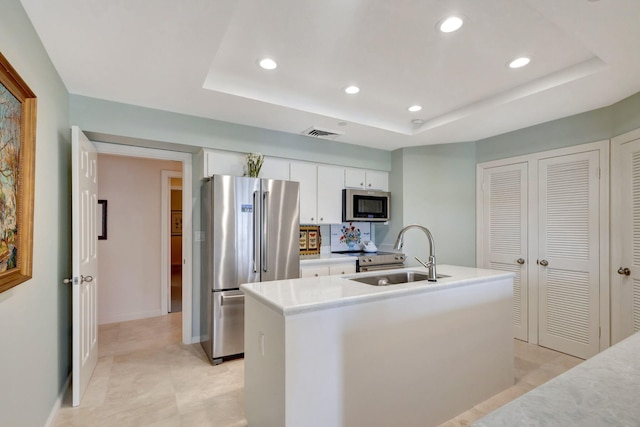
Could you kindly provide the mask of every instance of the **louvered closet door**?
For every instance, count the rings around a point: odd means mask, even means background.
[[[619,316],[619,331],[614,331],[613,338],[616,342],[640,330],[640,138],[626,143],[621,146],[617,170],[614,171],[619,174],[614,184],[619,185],[620,196],[618,204],[614,204],[612,221],[620,221],[619,236],[616,236],[621,245],[619,264],[614,264],[610,267],[623,270],[622,274],[616,274],[618,282],[613,285],[618,288],[614,294],[616,299],[612,301],[614,309],[613,316]],[[626,267],[629,271],[629,275],[625,275],[624,271]]]
[[[513,289],[513,323],[514,337],[523,340],[528,341],[528,322],[527,307],[528,303],[527,266],[527,162],[510,165],[484,169],[483,174],[483,267],[487,268],[506,271],[515,273]]]
[[[540,345],[586,359],[599,351],[599,192],[598,182],[599,160],[598,152],[593,151],[539,160],[539,232],[538,236],[539,317],[539,341]]]

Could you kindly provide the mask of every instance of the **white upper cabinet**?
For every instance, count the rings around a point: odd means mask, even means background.
[[[292,162],[290,164],[290,180],[300,182],[300,224],[333,224],[342,222],[342,205],[341,192],[343,185],[344,168],[305,162]]]
[[[289,160],[273,157],[265,157],[263,165],[260,174],[260,178],[272,179],[281,180],[290,180]]]
[[[317,165],[317,216],[319,224],[334,224],[342,222],[342,195],[344,168],[335,166]]]
[[[388,172],[374,171],[361,169],[345,168],[344,186],[348,188],[358,188],[376,190],[388,191]]]
[[[242,176],[244,173],[244,167],[246,163],[246,156],[242,153],[222,151],[203,150],[201,153],[201,158],[204,163],[204,177],[210,177],[214,175],[223,175]]]
[[[292,161],[290,164],[290,180],[299,182],[300,186],[300,224],[317,224],[317,167],[315,164],[306,162],[296,162]]]

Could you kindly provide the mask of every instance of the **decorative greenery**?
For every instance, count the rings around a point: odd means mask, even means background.
[[[251,177],[258,177],[262,166],[264,161],[264,155],[257,153],[247,153],[247,169],[244,175]]]
[[[340,241],[346,243],[350,247],[351,247],[360,242],[361,234],[360,229],[355,227],[351,221],[348,226],[342,226],[341,233],[342,231],[342,236],[340,237]]]

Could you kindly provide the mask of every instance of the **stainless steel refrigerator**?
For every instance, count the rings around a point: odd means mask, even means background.
[[[201,244],[201,344],[213,364],[221,363],[225,357],[244,354],[244,296],[238,286],[243,283],[284,279],[299,277],[299,186],[298,182],[216,175],[203,183],[201,190],[201,222],[204,235]]]

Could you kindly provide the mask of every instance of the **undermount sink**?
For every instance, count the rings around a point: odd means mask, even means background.
[[[428,275],[422,272],[410,271],[388,274],[379,274],[374,276],[356,277],[351,277],[348,279],[375,286],[385,286],[406,283],[410,282],[425,281],[428,279]],[[442,278],[449,277],[451,276],[438,274],[437,273],[436,278]]]

